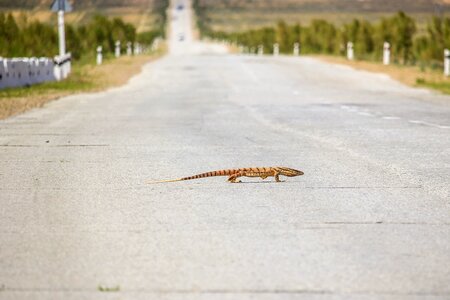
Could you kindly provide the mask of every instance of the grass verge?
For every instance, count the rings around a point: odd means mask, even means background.
[[[450,78],[446,78],[443,74],[443,70],[436,70],[429,68],[424,69],[417,66],[406,66],[393,64],[386,66],[381,63],[366,61],[354,60],[356,61],[350,61],[343,57],[316,55],[312,57],[315,57],[327,62],[341,64],[350,66],[356,69],[377,73],[384,73],[388,75],[392,78],[405,84],[414,87],[423,87],[432,89],[446,94],[450,94]]]
[[[130,57],[124,56],[117,59],[106,59],[102,65],[98,66],[82,62],[74,63],[72,68],[72,72],[66,80],[58,82],[48,82],[27,87],[15,88],[9,88],[0,90],[0,119],[2,119],[24,112],[30,109],[43,106],[46,103],[64,96],[85,92],[97,92],[108,88],[122,85],[126,83],[128,79],[139,72],[144,64],[161,56],[163,51],[150,55],[142,55]]]

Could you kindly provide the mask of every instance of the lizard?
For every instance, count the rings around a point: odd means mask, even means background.
[[[242,182],[238,178],[243,176],[246,177],[259,177],[265,179],[268,177],[273,176],[276,182],[282,182],[279,178],[280,175],[291,177],[299,176],[305,174],[301,171],[285,167],[255,167],[253,168],[227,169],[223,170],[214,171],[176,179],[147,182],[150,184],[157,183],[170,182],[174,182],[204,178],[218,176],[228,176],[228,182],[233,183],[237,183]]]

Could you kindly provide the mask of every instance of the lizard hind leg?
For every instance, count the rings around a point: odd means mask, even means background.
[[[239,173],[234,174],[230,175],[230,177],[228,179],[229,182],[232,183],[239,183],[242,181],[236,179],[241,176]]]

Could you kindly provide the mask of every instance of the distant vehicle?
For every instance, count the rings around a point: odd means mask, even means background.
[[[184,8],[185,7],[181,4],[180,3],[177,7],[178,10],[183,10]]]

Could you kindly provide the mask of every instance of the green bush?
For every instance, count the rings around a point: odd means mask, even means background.
[[[223,32],[213,31],[205,25],[204,16],[204,9],[198,5],[198,0],[194,0],[194,8],[198,15],[198,23],[202,36],[223,40],[227,40],[254,50],[260,44],[264,45],[266,51],[273,48],[273,43],[278,42],[281,53],[292,53],[294,43],[301,42],[301,53],[334,54],[345,55],[347,42],[353,42],[356,59],[381,60],[384,41],[390,42],[391,48],[391,54],[393,63],[406,64],[433,65],[442,64],[444,48],[450,48],[450,18],[433,17],[428,25],[426,34],[418,35],[415,20],[404,13],[400,12],[388,18],[382,18],[378,23],[372,24],[365,20],[356,19],[339,27],[325,20],[312,20],[309,26],[303,26],[299,24],[289,25],[280,20],[274,27],[267,27],[239,32]]]
[[[74,59],[78,60],[85,56],[89,57],[95,55],[97,46],[102,46],[105,54],[113,52],[115,47],[115,41],[119,40],[122,42],[121,46],[124,50],[127,42],[138,42],[144,45],[150,45],[156,37],[162,35],[163,29],[159,28],[153,31],[145,32],[137,34],[136,29],[132,24],[124,22],[121,18],[110,19],[101,15],[95,15],[87,24],[76,27],[70,24],[65,24],[66,44],[67,51],[71,52]],[[22,18],[19,23],[11,14],[5,14],[0,11],[0,56],[7,57],[28,57],[32,56],[39,57],[43,56],[52,57],[58,53],[58,37],[57,28],[49,24],[43,23],[37,21],[29,22],[26,18]]]

